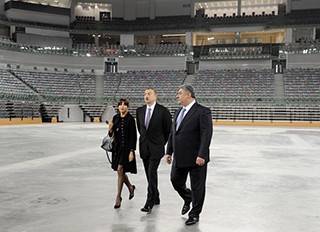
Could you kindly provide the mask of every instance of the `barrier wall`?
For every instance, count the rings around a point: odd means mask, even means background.
[[[231,120],[213,120],[213,125],[218,126],[265,126],[284,127],[299,127],[316,128],[320,128],[320,122],[315,122],[295,121],[256,121],[242,120],[244,121],[239,120],[235,121]]]
[[[316,128],[320,128],[320,122],[315,122],[289,121],[251,121],[245,120],[241,121],[241,120],[236,121],[230,120],[213,120],[213,125],[216,126],[260,126],[291,127],[299,127]],[[40,118],[22,118],[24,119],[18,118],[11,119],[5,118],[7,119],[0,119],[0,126],[3,125],[10,125],[29,124],[42,123],[42,119]],[[99,122],[101,121],[97,119],[93,121],[95,122]],[[53,117],[52,123],[56,123],[56,122]]]
[[[6,125],[23,124],[27,124],[42,123],[42,119],[40,118],[10,118],[12,119],[8,118],[1,118],[0,121],[0,125]]]

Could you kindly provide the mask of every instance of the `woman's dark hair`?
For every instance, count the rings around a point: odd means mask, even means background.
[[[129,100],[125,98],[120,98],[118,101],[117,106],[123,105],[122,104],[123,102],[125,106],[126,105],[128,108],[129,106]]]

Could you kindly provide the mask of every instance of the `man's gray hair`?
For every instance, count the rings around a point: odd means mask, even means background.
[[[191,85],[187,84],[184,84],[180,86],[179,89],[181,89],[186,92],[190,93],[192,98],[195,98],[195,94],[194,89]]]

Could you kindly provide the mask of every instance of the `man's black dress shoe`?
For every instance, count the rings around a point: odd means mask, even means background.
[[[191,225],[196,224],[199,220],[199,218],[197,217],[189,217],[185,223],[187,225]]]
[[[182,208],[181,213],[183,215],[187,213],[190,209],[190,206],[191,202],[185,202]]]
[[[132,185],[132,190],[130,190],[129,196],[129,200],[130,200],[134,197],[135,185]]]
[[[148,206],[147,208],[146,206],[142,208],[141,209],[142,212],[147,212],[145,213],[150,214],[152,211],[151,207]]]

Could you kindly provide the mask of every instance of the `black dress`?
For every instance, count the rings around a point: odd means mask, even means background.
[[[115,150],[112,154],[112,164],[111,166],[113,170],[117,171],[118,165],[123,165],[124,173],[128,172],[133,173],[137,173],[136,156],[133,161],[129,162],[129,154],[131,150],[135,151],[136,147],[137,135],[135,121],[132,115],[128,112],[125,117],[121,117],[120,114],[116,114],[112,119],[113,123],[112,132],[113,130],[116,144]]]

